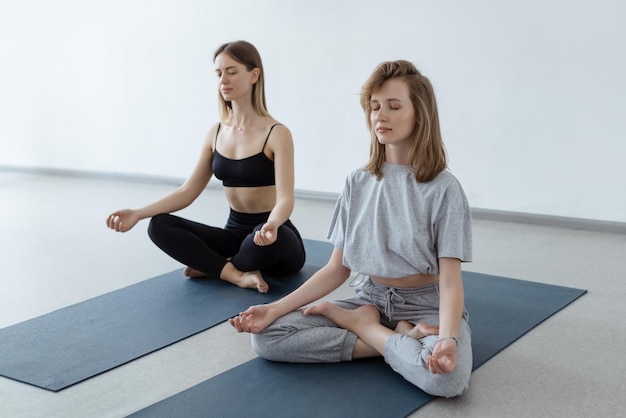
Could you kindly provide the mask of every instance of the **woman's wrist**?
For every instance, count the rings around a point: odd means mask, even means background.
[[[448,336],[450,337],[439,338],[436,344],[443,341],[450,340],[454,341],[456,345],[457,349],[459,344],[457,338],[453,336]]]

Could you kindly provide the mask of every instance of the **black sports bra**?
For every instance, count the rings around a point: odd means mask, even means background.
[[[215,176],[222,181],[224,186],[229,187],[258,187],[275,185],[275,180],[274,161],[267,157],[264,152],[265,146],[274,127],[281,124],[272,125],[269,132],[262,149],[259,153],[242,159],[232,159],[222,156],[217,150],[217,143],[218,135],[221,127],[221,123],[218,127],[215,139],[212,169]]]

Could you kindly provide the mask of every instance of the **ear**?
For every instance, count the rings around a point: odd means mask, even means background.
[[[254,68],[252,71],[251,84],[255,84],[258,80],[260,75],[260,69],[258,68]]]

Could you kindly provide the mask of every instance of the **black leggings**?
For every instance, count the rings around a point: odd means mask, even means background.
[[[273,244],[266,246],[257,246],[253,241],[254,232],[259,231],[268,218],[269,213],[249,214],[236,212],[231,209],[227,224],[223,229],[202,224],[169,214],[158,214],[151,219],[148,229],[148,233],[152,241],[162,250],[176,260],[211,277],[219,278],[222,270],[228,262],[227,257],[237,269],[245,272],[258,270],[277,276],[293,274],[301,269],[305,261],[305,251],[301,236],[290,220],[279,227],[277,240]]]

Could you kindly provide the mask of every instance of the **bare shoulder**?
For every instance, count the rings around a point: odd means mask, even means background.
[[[212,150],[214,145],[216,136],[219,128],[220,126],[220,122],[217,122],[211,126],[205,136],[204,141],[204,147],[209,146]]]
[[[273,127],[269,135],[268,141],[268,145],[273,148],[278,147],[287,146],[291,146],[293,141],[291,132],[288,127],[284,125],[277,121],[272,122]]]
[[[290,138],[291,138],[291,132],[287,126],[283,124],[278,121],[274,121],[272,124],[273,128],[271,134],[271,136],[275,135],[280,136],[286,136]]]
[[[220,127],[221,123],[222,122],[216,122],[210,127],[206,135],[206,139],[214,139],[219,127]]]

